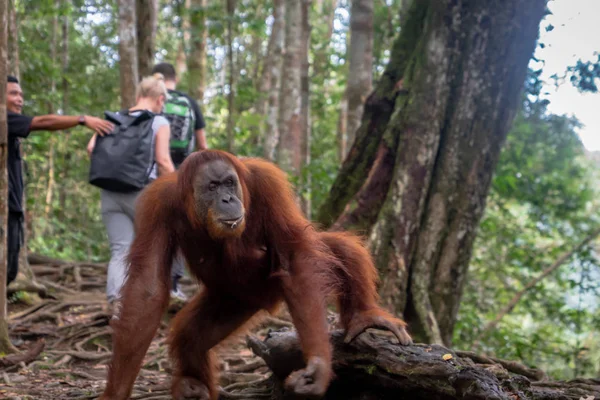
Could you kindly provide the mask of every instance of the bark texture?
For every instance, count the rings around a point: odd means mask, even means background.
[[[315,24],[315,36],[318,38],[313,42],[320,47],[313,46],[314,58],[313,74],[317,79],[322,80],[328,77],[330,72],[329,65],[329,46],[333,33],[333,27],[337,2],[336,0],[323,0],[315,3],[317,14]]]
[[[295,0],[285,0],[285,18],[286,22],[285,31],[285,51],[282,77],[279,113],[279,140],[277,152],[277,162],[282,169],[294,176],[299,176],[301,165],[301,125],[300,121],[301,107],[301,60],[302,10],[302,2]]]
[[[346,92],[346,96],[348,102],[346,130],[345,148],[354,141],[356,132],[360,124],[365,100],[372,88],[373,46],[373,22],[374,2],[371,0],[353,0],[352,3],[350,21],[350,46],[348,52],[349,68]]]
[[[367,103],[356,141],[332,189],[332,196],[319,213],[321,221],[330,224],[337,219],[336,228],[358,228],[370,234],[370,242],[382,279],[380,291],[386,307],[407,319],[414,335],[422,341],[450,344],[476,230],[484,209],[490,183],[501,148],[516,111],[529,60],[534,50],[539,24],[546,6],[546,0],[512,0],[481,2],[455,1],[429,1],[413,2],[385,73]],[[383,113],[380,108],[371,113],[370,102],[375,99],[388,106]],[[348,187],[343,187],[343,179],[355,177]],[[375,117],[376,111],[385,118]]]
[[[318,219],[324,226],[329,227],[335,222],[365,182],[374,163],[382,137],[395,108],[397,98],[401,90],[400,84],[406,68],[418,42],[415,38],[419,38],[422,33],[426,9],[417,7],[403,29],[403,34],[396,39],[393,46],[390,61],[386,67],[374,90],[369,96],[366,101],[360,127],[356,133],[356,138],[350,149],[332,186],[328,199],[319,210]]]
[[[8,17],[8,58],[9,60],[8,73],[18,78],[20,74],[19,65],[19,54],[18,31],[18,25],[16,8],[15,4],[15,0],[9,0],[8,5],[9,14]]]
[[[121,108],[123,109],[132,107],[136,101],[135,95],[138,82],[138,64],[137,49],[136,26],[136,0],[118,0],[119,18],[119,44],[121,103]]]
[[[150,75],[154,61],[156,31],[157,27],[158,0],[136,0],[136,20],[137,42],[138,64],[138,73],[141,78]]]
[[[258,82],[257,89],[260,94],[255,106],[257,114],[265,115],[267,111],[269,93],[272,86],[272,82],[271,78],[274,64],[281,60],[281,50],[283,42],[283,0],[273,0],[273,23],[271,27],[271,32],[267,46],[267,51],[261,74]]]
[[[0,353],[6,354],[16,352],[8,337],[6,290],[7,270],[7,228],[8,206],[8,176],[7,167],[8,135],[6,101],[6,80],[8,61],[8,19],[9,15],[8,4],[6,1],[0,2],[0,77],[2,77],[0,84],[0,244]]]
[[[235,66],[234,62],[233,31],[233,22],[236,4],[236,0],[227,0],[226,4],[227,20],[227,36],[228,74],[228,89],[227,104],[228,102],[227,134],[228,151],[233,153],[235,150],[234,118],[235,106],[234,102],[235,100],[235,93],[234,89],[235,85]]]
[[[285,11],[285,4],[284,0],[274,0],[273,5],[273,14],[274,20],[269,45],[273,42],[273,47],[268,64],[265,68],[269,68],[269,86],[265,136],[263,150],[263,155],[267,160],[275,161],[275,154],[279,138],[279,127],[278,123],[281,83],[281,77],[283,61],[283,49],[285,33],[284,31],[285,27],[284,17]]]
[[[190,47],[190,53],[188,57],[189,89],[190,95],[197,100],[201,102],[203,100],[206,84],[206,43],[207,37],[206,18],[205,14],[207,5],[207,0],[192,0],[189,4]]]
[[[387,337],[366,332],[349,344],[344,344],[342,331],[334,331],[331,335],[331,341],[334,348],[333,365],[335,377],[323,399],[372,400],[412,399],[417,400],[451,400],[455,399],[486,400],[492,399],[499,400],[561,400],[598,398],[600,394],[600,380],[580,379],[567,382],[550,382],[542,370],[526,367],[519,363],[492,358],[470,352],[454,351],[443,346],[418,344],[403,346],[391,343]],[[267,365],[273,372],[273,378],[235,394],[236,399],[264,398],[275,399],[291,399],[282,388],[282,383],[289,373],[305,366],[296,333],[276,331],[270,333],[263,342],[253,337],[248,338],[248,344],[255,354],[264,359]]]
[[[301,62],[301,129],[302,133],[301,148],[301,168],[303,169],[310,164],[311,154],[310,150],[311,138],[310,94],[310,70],[309,51],[311,40],[311,35],[310,12],[312,0],[302,0],[302,23],[301,52],[300,56]],[[301,175],[300,188],[300,199],[301,207],[305,215],[310,219],[311,215],[311,202],[310,183],[311,177],[305,169]]]

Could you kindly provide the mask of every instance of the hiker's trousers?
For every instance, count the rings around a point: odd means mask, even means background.
[[[107,231],[110,246],[111,256],[108,268],[106,293],[108,301],[111,302],[118,298],[121,289],[125,282],[128,268],[127,261],[129,250],[134,238],[134,229],[135,207],[137,199],[141,191],[126,193],[114,192],[106,190],[101,190],[101,207],[102,219]],[[175,281],[183,275],[186,266],[179,250],[172,264],[171,276]]]

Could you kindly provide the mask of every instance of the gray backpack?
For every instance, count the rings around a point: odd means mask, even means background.
[[[138,115],[134,116],[126,110],[118,113],[110,112],[105,112],[105,117],[115,125],[114,131],[107,135],[97,137],[95,146],[91,155],[91,163],[89,177],[89,183],[106,190],[117,192],[129,192],[141,190],[149,183],[150,174],[154,165],[154,141],[152,125],[154,118],[154,114],[146,110],[140,110]]]

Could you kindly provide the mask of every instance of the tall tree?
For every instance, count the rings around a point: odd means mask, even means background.
[[[61,67],[62,79],[61,86],[62,104],[61,106],[63,114],[69,115],[69,82],[68,78],[69,74],[69,19],[66,15],[62,17],[61,56]],[[70,168],[73,151],[69,151],[70,147],[71,131],[67,130],[59,144],[65,155],[62,171],[60,173],[60,178],[61,182],[67,182],[67,177],[72,169]],[[59,186],[59,218],[65,221],[67,208],[66,203],[68,195],[68,189],[70,185],[64,184]],[[71,0],[61,0],[63,7],[71,7]]]
[[[301,128],[300,124],[301,102],[301,64],[302,6],[302,2],[295,0],[285,0],[285,49],[280,98],[279,117],[279,145],[277,151],[277,162],[285,171],[296,177],[299,175],[301,166]]]
[[[353,143],[356,131],[360,124],[363,111],[364,102],[372,87],[373,41],[373,20],[374,2],[371,0],[353,0],[351,9],[350,20],[350,44],[348,51],[349,68],[346,91],[347,105],[347,122],[345,126],[345,152],[347,152],[347,148]]]
[[[207,0],[191,0],[188,11],[189,15],[190,39],[190,53],[188,57],[189,92],[192,97],[199,101],[203,101],[206,84],[206,45],[207,37],[206,16]]]
[[[264,70],[264,65],[268,56],[268,43],[267,46],[267,51],[266,58],[263,49],[263,38],[261,34],[263,24],[257,24],[261,29],[254,28],[249,31],[251,38],[248,48],[249,61],[250,59],[249,68],[253,63],[251,77],[252,81],[258,83],[257,88],[259,88],[261,76],[260,70]],[[251,21],[265,21],[268,15],[268,10],[263,2],[259,2],[256,7],[252,15],[247,18]]]
[[[8,7],[9,7],[8,26],[8,50],[9,66],[8,70],[10,74],[18,78],[20,74],[19,67],[19,54],[18,31],[17,13],[16,8],[15,0],[9,0]]]
[[[57,75],[55,66],[57,65],[58,43],[59,17],[59,12],[55,12],[52,16],[52,22],[50,36],[50,58],[53,69],[50,78],[50,91],[51,97],[48,98],[47,105],[47,114],[54,114],[56,111],[55,104]],[[48,219],[52,207],[51,207],[54,195],[56,181],[55,176],[54,159],[57,137],[53,135],[49,140],[48,157],[48,175],[45,202],[44,218]],[[61,10],[61,0],[54,0],[55,10]]]
[[[301,166],[303,170],[301,182],[300,181],[301,192],[300,196],[302,210],[309,219],[311,212],[310,189],[310,184],[311,176],[306,168],[310,163],[311,155],[310,151],[311,137],[310,98],[310,69],[309,52],[311,41],[311,36],[310,13],[312,0],[302,0],[302,6],[301,49],[300,53],[301,69],[301,111],[300,115],[301,127]]]
[[[155,46],[155,41],[157,25],[158,5],[158,0],[136,0],[136,23],[137,43],[138,65],[138,73],[140,77],[149,76],[154,62]]]
[[[275,160],[275,152],[279,138],[279,129],[278,120],[280,100],[281,80],[281,72],[283,61],[283,53],[285,21],[284,19],[285,9],[285,4],[284,0],[274,0],[273,5],[273,26],[269,44],[272,48],[268,61],[265,65],[265,74],[268,69],[269,78],[268,99],[265,137],[263,149],[263,155],[266,159]],[[256,108],[260,110],[260,106]]]
[[[281,58],[281,49],[283,42],[283,0],[273,0],[273,21],[269,38],[266,57],[259,80],[257,87],[259,95],[255,108],[258,114],[263,115],[267,114],[268,98],[272,82],[271,78],[274,66]]]
[[[8,70],[8,53],[8,5],[6,1],[0,2],[0,78],[0,120],[0,245],[0,353],[12,353],[16,350],[12,345],[9,339],[7,317],[6,285],[7,277],[7,232],[8,210],[8,180],[7,165],[8,143],[7,115],[6,102],[6,77]]]
[[[313,70],[313,74],[324,79],[329,75],[330,68],[328,68],[329,60],[329,49],[331,40],[333,33],[334,19],[335,21],[336,0],[320,0],[315,3],[315,7],[317,16],[315,23],[320,29],[315,29],[317,38],[313,42],[315,46],[313,46],[314,57]]]
[[[132,107],[135,103],[135,93],[138,82],[138,66],[136,28],[136,0],[118,0],[119,20],[119,44],[121,104],[121,108],[125,109]]]
[[[406,22],[392,50],[390,61],[375,90],[368,98],[357,137],[330,192],[330,197],[320,211],[320,220],[328,226],[337,221],[336,227],[354,227],[370,233],[370,241],[382,278],[381,295],[388,307],[408,320],[412,331],[419,340],[450,344],[476,230],[484,208],[491,179],[501,148],[518,106],[529,60],[534,50],[540,22],[546,7],[546,0],[477,1],[413,1]]]
[[[228,92],[227,99],[228,107],[227,128],[227,150],[234,153],[235,141],[234,131],[235,93],[234,89],[235,85],[235,73],[233,37],[233,20],[235,16],[235,12],[236,0],[227,0],[226,4],[227,22],[227,36],[228,74]]]
[[[178,30],[182,32],[177,49],[177,54],[175,64],[176,71],[178,76],[182,76],[187,72],[188,68],[187,64],[188,62],[187,45],[190,41],[190,17],[189,13],[191,1],[187,0],[178,2],[175,8],[177,17],[179,17],[180,25],[172,27],[175,34]]]

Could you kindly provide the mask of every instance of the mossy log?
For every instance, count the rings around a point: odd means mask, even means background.
[[[526,367],[518,363],[494,359],[469,352],[454,351],[439,345],[416,344],[402,347],[387,335],[368,331],[349,344],[344,344],[342,332],[336,331],[331,333],[331,341],[334,348],[334,370],[336,375],[324,399],[366,400],[411,399],[415,400],[480,399],[514,400],[518,399],[547,400],[600,399],[600,380],[582,379],[563,382],[550,382],[542,371]],[[293,330],[271,332],[263,342],[254,337],[248,337],[248,344],[255,354],[262,358],[273,372],[272,379],[261,382],[266,386],[262,388],[253,387],[234,393],[222,393],[222,399],[232,398],[243,399],[245,393],[253,393],[254,398],[291,399],[282,389],[282,382],[291,371],[302,367],[303,361],[297,337]]]

